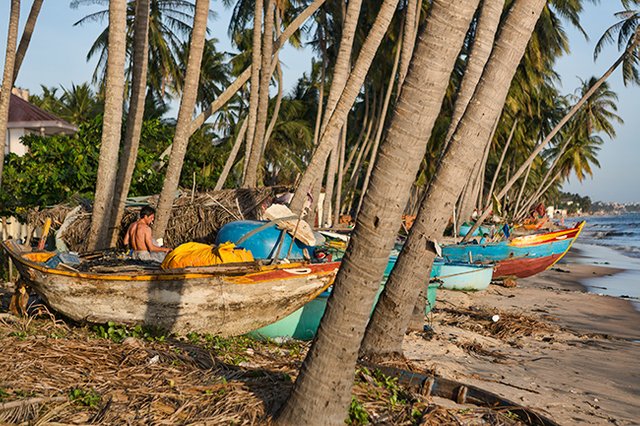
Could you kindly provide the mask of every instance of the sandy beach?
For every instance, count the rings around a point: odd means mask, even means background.
[[[588,293],[580,281],[596,277],[613,275],[622,271],[611,267],[582,263],[584,254],[574,251],[569,257],[550,270],[531,278],[520,280],[516,289],[492,285],[486,292],[468,293],[441,290],[438,295],[437,310],[429,319],[433,332],[409,334],[405,340],[405,355],[414,369],[433,370],[439,375],[483,388],[538,411],[561,424],[637,424],[640,417],[640,314],[628,300]],[[518,316],[528,320],[531,330],[517,330]],[[505,328],[495,327],[509,318],[513,320]],[[490,318],[497,313],[501,317],[495,324]],[[480,317],[469,317],[463,312],[470,312]],[[451,401],[439,401],[451,407]]]

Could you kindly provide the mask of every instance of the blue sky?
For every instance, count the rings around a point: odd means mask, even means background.
[[[103,8],[95,6],[82,6],[77,9],[71,9],[67,0],[48,0],[44,3],[31,44],[16,84],[36,94],[41,92],[40,85],[70,87],[72,83],[81,83],[90,80],[96,61],[86,63],[86,55],[93,41],[105,24],[90,24],[80,27],[73,27],[73,23],[90,13]],[[564,186],[565,190],[591,196],[593,200],[627,202],[640,201],[640,168],[637,163],[640,153],[640,121],[638,113],[640,109],[640,87],[625,87],[622,83],[621,72],[617,71],[609,80],[612,87],[619,95],[619,114],[625,121],[625,125],[617,125],[617,136],[615,140],[605,139],[605,144],[599,156],[601,168],[595,170],[593,178],[580,183],[574,177]],[[583,35],[567,24],[566,28],[569,35],[572,53],[558,61],[556,69],[561,76],[563,93],[572,93],[579,85],[579,78],[585,79],[602,74],[617,57],[618,53],[614,46],[608,47],[597,62],[593,62],[593,46],[605,29],[615,22],[614,13],[622,9],[619,0],[604,0],[598,5],[587,5],[582,16],[582,23],[590,38],[587,42]],[[287,47],[282,54],[285,87],[291,88],[297,80],[310,66],[309,51],[302,51]],[[232,51],[226,32],[230,14],[218,0],[212,2],[211,7],[219,16],[210,25],[211,35],[220,41],[219,50]],[[3,64],[10,2],[3,0],[0,4],[0,65]],[[28,14],[31,1],[22,0],[21,28]]]

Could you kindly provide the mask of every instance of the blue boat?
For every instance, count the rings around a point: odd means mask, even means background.
[[[584,226],[584,221],[573,228],[551,232],[524,236],[515,238],[509,241],[478,244],[470,243],[442,246],[442,257],[448,262],[464,262],[489,265],[494,265],[494,278],[512,276],[522,278],[530,276],[547,269],[557,262],[566,254]]]
[[[282,258],[286,257],[291,260],[300,260],[305,258],[305,249],[307,252],[307,258],[313,256],[315,247],[305,245],[297,239],[294,241],[287,231],[278,229],[276,223],[263,221],[248,220],[231,222],[223,226],[218,232],[216,236],[215,243],[220,244],[227,242],[232,242],[238,246],[247,249],[251,251],[255,259],[269,259]]]

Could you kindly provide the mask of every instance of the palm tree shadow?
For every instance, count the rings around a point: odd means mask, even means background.
[[[179,280],[156,280],[149,282],[147,290],[147,300],[146,309],[144,317],[144,324],[152,328],[168,332],[173,330],[180,315],[181,307],[184,302],[183,299],[185,287],[188,284],[184,278]]]

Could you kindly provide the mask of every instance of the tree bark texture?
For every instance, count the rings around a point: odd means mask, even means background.
[[[102,135],[96,188],[90,230],[88,238],[88,251],[107,248],[109,244],[109,223],[115,180],[118,164],[118,156],[120,143],[125,79],[126,41],[126,20],[127,4],[126,0],[111,0],[109,4],[109,17],[108,52],[105,94],[104,116],[103,120]]]
[[[9,107],[13,80],[18,30],[20,11],[20,0],[11,0],[10,12],[8,28],[8,32],[3,75],[2,84],[0,92],[0,187],[2,182],[2,175],[4,163],[6,144],[6,137],[9,111]]]
[[[504,147],[500,158],[495,171],[487,196],[487,203],[488,203],[493,192],[495,188],[495,185],[499,176],[502,165],[511,142],[513,139],[517,125],[519,119],[515,118],[511,129]]]
[[[441,106],[453,67],[478,1],[472,0],[452,3],[446,0],[435,0],[427,27],[419,42],[399,99],[372,175],[370,185],[346,253],[344,257],[315,340],[304,362],[291,395],[278,419],[280,424],[339,425],[344,423],[351,396],[354,369],[361,340],[398,229],[409,192],[426,149],[426,144]],[[386,32],[386,27],[373,26]]]
[[[248,124],[248,120],[245,119],[242,124],[231,151],[223,169],[218,179],[214,188],[214,191],[218,191],[222,189],[226,181],[237,156],[237,155],[246,135]]]
[[[492,50],[502,11],[503,11],[505,0],[484,0],[482,4],[479,17],[475,36],[463,78],[454,106],[454,110],[445,141],[445,147],[449,142],[477,86],[488,59]]]
[[[273,45],[273,37],[275,12],[275,4],[274,0],[266,0],[265,14],[264,19],[264,31],[262,39],[262,49],[261,58],[262,62],[260,70],[259,92],[256,122],[246,173],[243,186],[246,187],[256,187],[258,183],[258,169],[262,158],[263,148],[266,143],[264,139],[268,116],[269,92],[272,73],[271,68]]]
[[[500,115],[513,77],[546,0],[516,0],[505,22],[477,89],[471,100],[428,188],[405,245],[388,280],[369,325],[362,348],[363,353],[380,355],[399,352],[410,317],[420,291],[428,284],[432,262],[436,254],[434,244],[442,236],[454,205],[473,169],[473,159],[480,156],[488,143],[492,128]]]
[[[384,125],[386,121],[387,113],[398,69],[402,45],[402,38],[399,38],[399,44],[396,48],[396,52],[383,103],[381,118],[378,123],[378,127],[376,133],[374,141],[373,148],[362,188],[362,195],[358,210],[359,211],[367,189],[377,154],[380,140],[381,140],[384,129]]]
[[[131,97],[127,114],[125,133],[122,152],[119,159],[119,163],[116,177],[113,203],[111,209],[109,229],[110,233],[109,246],[113,247],[117,243],[126,200],[129,191],[137,157],[142,126],[144,111],[147,81],[148,57],[148,35],[150,4],[149,0],[137,0],[136,3],[132,68],[133,68]]]
[[[255,0],[254,7],[254,25],[252,37],[252,58],[250,84],[250,88],[248,120],[248,127],[245,148],[243,182],[243,186],[250,163],[252,155],[254,137],[256,129],[260,90],[260,70],[262,65],[261,46],[262,36],[263,0]]]
[[[175,132],[171,154],[158,204],[155,226],[153,232],[155,238],[162,237],[166,230],[171,212],[173,203],[179,183],[180,176],[190,136],[190,126],[195,107],[200,75],[200,70],[205,40],[210,0],[196,0],[193,29],[190,43],[189,54],[185,76],[185,82]]]
[[[19,42],[16,54],[13,74],[12,87],[17,77],[28,48],[43,2],[43,0],[34,0]]]

